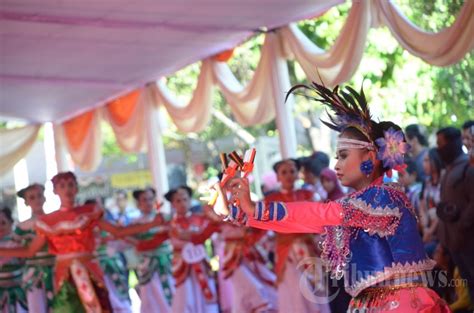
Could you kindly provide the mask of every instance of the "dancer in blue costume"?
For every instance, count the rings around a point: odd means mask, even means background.
[[[426,256],[421,238],[418,233],[415,213],[400,184],[383,184],[384,174],[390,176],[392,169],[403,171],[403,158],[408,149],[403,132],[392,122],[373,122],[363,91],[358,92],[351,88],[329,90],[325,86],[314,83],[310,86],[298,86],[293,89],[303,87],[315,93],[312,98],[330,108],[334,113],[325,124],[340,133],[337,149],[337,162],[335,168],[338,177],[343,185],[354,188],[355,192],[339,200],[326,203],[306,202],[251,202],[247,179],[235,178],[226,186],[232,193],[232,202],[240,205],[231,207],[231,217],[235,222],[253,227],[289,233],[326,233],[322,256],[333,276],[345,279],[347,292],[353,296],[348,312],[449,312],[448,307],[435,292],[426,287],[426,272],[432,269],[434,262]]]

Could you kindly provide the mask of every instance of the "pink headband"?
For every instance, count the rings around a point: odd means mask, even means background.
[[[376,149],[373,143],[366,142],[364,141],[346,138],[338,138],[337,150],[348,149],[366,149],[370,151],[375,151]]]

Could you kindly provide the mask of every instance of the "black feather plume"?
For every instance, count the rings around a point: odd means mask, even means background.
[[[338,85],[332,90],[321,84],[312,81],[311,85],[299,84],[292,87],[287,94],[286,100],[290,94],[298,90],[303,89],[307,92],[315,93],[315,96],[305,93],[306,96],[326,106],[333,113],[329,115],[329,121],[320,121],[330,128],[340,132],[348,127],[352,126],[362,130],[369,139],[372,128],[372,119],[365,95],[362,88],[360,92],[358,92],[349,86],[340,89]]]

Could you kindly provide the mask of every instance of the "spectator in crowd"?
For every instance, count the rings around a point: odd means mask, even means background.
[[[261,178],[262,183],[261,186],[261,191],[264,196],[265,196],[277,190],[278,190],[278,182],[276,174],[273,170],[263,174]]]
[[[462,137],[464,146],[467,148],[468,153],[470,160],[470,164],[474,166],[474,120],[469,120],[464,123],[462,127]]]
[[[140,210],[136,209],[129,206],[128,195],[126,191],[122,189],[118,189],[114,194],[115,206],[111,208],[106,210],[105,215],[106,220],[107,220],[121,226],[125,226],[129,225],[132,221],[140,216]]]
[[[327,194],[327,199],[333,201],[334,201],[344,196],[344,193],[341,187],[337,178],[336,172],[328,168],[326,168],[321,171],[320,177],[321,183],[323,187]]]
[[[404,187],[408,197],[416,212],[419,217],[419,212],[421,192],[422,190],[422,183],[419,182],[417,178],[417,167],[415,162],[411,159],[407,159],[405,162],[407,166],[406,171],[399,174],[399,181]]]
[[[329,158],[327,154],[323,152],[317,151],[319,152],[314,152],[311,156],[298,159],[300,163],[304,181],[304,186],[303,184],[302,189],[311,190],[314,194],[314,201],[322,201],[327,198],[327,194],[321,184],[319,179],[321,171],[329,166]]]
[[[407,142],[410,146],[410,155],[415,162],[417,166],[417,173],[418,181],[423,182],[425,179],[425,174],[423,170],[423,160],[428,151],[428,142],[424,133],[421,126],[416,124],[410,124],[405,129],[405,133]]]
[[[455,265],[457,266],[462,277],[467,280],[471,299],[474,299],[474,243],[473,239],[465,240],[474,237],[474,194],[473,190],[474,182],[474,167],[469,166],[468,157],[462,150],[462,142],[461,131],[453,127],[448,127],[442,129],[437,132],[437,145],[439,154],[442,160],[446,165],[446,172],[441,181],[440,197],[441,201],[437,209],[437,214],[440,220],[439,227],[439,238],[444,247],[448,249]]]
[[[474,141],[474,120],[470,120],[465,122],[462,126],[462,138],[464,146],[469,150],[473,148],[474,144],[473,139]]]
[[[419,204],[419,210],[420,222],[422,230],[423,238],[428,255],[432,256],[437,244],[437,238],[438,218],[436,214],[436,208],[440,201],[440,183],[441,175],[444,165],[436,149],[434,148],[429,150],[424,159],[424,170],[426,178],[423,184],[421,195],[421,200]]]

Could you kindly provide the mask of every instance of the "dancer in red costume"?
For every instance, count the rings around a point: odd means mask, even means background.
[[[310,275],[310,269],[301,264],[310,258],[315,259],[317,253],[312,234],[303,234],[299,233],[293,234],[276,232],[276,257],[275,272],[277,276],[278,302],[278,309],[282,312],[288,312],[292,311],[305,313],[324,312],[329,312],[329,308],[327,302],[323,304],[317,304],[312,302],[305,298],[299,287],[295,287],[302,283],[309,284],[305,287],[311,289],[315,286],[322,287],[322,271],[317,271],[318,266],[311,268],[315,271]],[[270,194],[265,197],[265,201],[272,202],[278,201],[283,202],[312,201],[313,197],[313,192],[301,189],[295,189],[295,183],[298,177],[299,167],[298,161],[293,159],[285,159],[275,164],[273,168],[281,185],[280,191],[275,192]],[[304,275],[306,275],[306,279],[299,279]]]
[[[136,272],[139,283],[137,287],[141,302],[140,308],[140,312],[145,313],[156,311],[163,313],[169,313],[171,309],[171,304],[174,291],[174,282],[171,269],[172,247],[167,239],[168,225],[162,225],[162,226],[150,229],[134,237],[138,242],[146,241],[155,237],[155,245],[148,247],[144,245],[136,249],[139,260]],[[158,211],[161,204],[157,206],[156,195],[156,191],[152,188],[146,188],[148,189],[134,190],[133,195],[137,202],[137,206],[140,211],[140,217],[132,222],[139,224],[151,221],[159,215],[165,216]],[[160,236],[164,233],[164,237]]]
[[[71,172],[57,174],[52,180],[55,194],[59,196],[61,203],[59,211],[41,216],[37,221],[35,227],[38,234],[26,248],[0,249],[0,255],[23,258],[32,256],[36,253],[47,243],[51,254],[56,255],[55,270],[55,295],[53,301],[53,312],[89,312],[87,313],[112,312],[104,284],[102,271],[98,263],[93,256],[96,247],[96,241],[94,237],[94,228],[97,227],[108,232],[117,237],[127,236],[144,231],[163,222],[161,218],[146,224],[123,227],[117,227],[102,219],[103,210],[94,205],[75,206],[75,198],[78,191],[78,187],[75,175]]]
[[[218,313],[218,308],[216,294],[215,282],[210,275],[210,269],[205,248],[203,244],[219,227],[217,222],[202,214],[192,214],[190,211],[192,190],[186,186],[182,186],[168,192],[165,197],[171,204],[175,212],[173,217],[169,224],[169,231],[158,233],[152,239],[140,242],[137,246],[137,250],[149,250],[162,244],[165,240],[169,238],[173,247],[173,274],[176,285],[176,291],[173,297],[171,312],[176,313]]]
[[[221,272],[226,280],[230,281],[232,292],[232,303],[230,312],[235,313],[241,313],[278,312],[277,302],[276,279],[275,275],[266,265],[267,261],[257,247],[257,243],[266,233],[265,231],[254,229],[238,227],[228,223],[224,223],[220,225],[221,235],[224,241],[225,245],[223,258],[221,264],[222,268]]]

